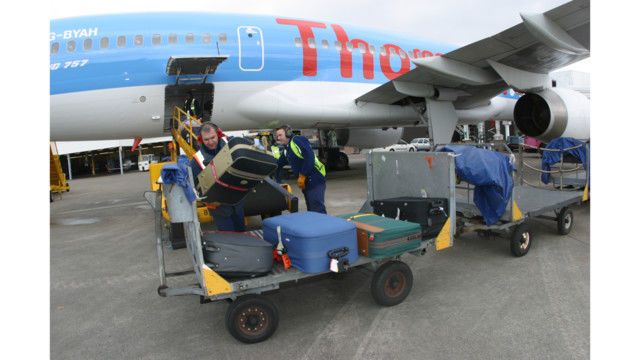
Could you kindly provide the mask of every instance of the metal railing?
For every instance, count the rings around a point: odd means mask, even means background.
[[[202,126],[202,121],[194,116],[190,115],[178,106],[174,107],[171,125],[171,133],[178,144],[191,160],[196,151],[196,145],[198,141],[198,137],[193,128]],[[184,139],[186,135],[187,139]]]

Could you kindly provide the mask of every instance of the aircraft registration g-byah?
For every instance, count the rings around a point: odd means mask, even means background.
[[[204,119],[213,121],[226,130],[263,129],[285,124],[302,129],[337,129],[339,143],[372,147],[393,143],[400,135],[399,127],[428,125],[434,143],[448,143],[457,124],[472,124],[488,120],[513,120],[524,134],[546,140],[562,136],[589,138],[589,100],[579,92],[554,87],[548,73],[588,57],[590,45],[590,4],[588,0],[575,0],[541,14],[521,14],[523,22],[495,35],[457,49],[439,42],[425,42],[325,21],[310,21],[287,17],[196,13],[156,13],[91,16],[52,20],[50,36],[50,108],[52,141],[88,140],[162,136],[168,134],[173,107],[182,105],[188,92],[192,91],[206,109]]]

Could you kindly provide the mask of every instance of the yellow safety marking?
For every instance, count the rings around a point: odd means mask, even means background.
[[[370,216],[374,215],[375,217],[375,214],[371,213],[367,213],[363,214],[355,215],[349,218],[348,220],[350,220],[365,216]]]
[[[205,206],[198,206],[197,208],[197,212],[198,218],[200,223],[206,223],[214,221],[208,210]]]
[[[162,162],[160,163],[155,163],[149,164],[149,169],[150,189],[153,191],[157,191],[160,187],[157,181],[161,174],[161,171],[164,165],[166,165],[171,163],[173,162]]]
[[[450,218],[448,218],[440,232],[437,237],[435,242],[436,248],[436,250],[442,250],[452,246],[452,241],[450,231],[450,222],[451,224]]]
[[[232,291],[232,287],[227,281],[206,265],[203,265],[202,269],[202,273],[207,293],[208,296],[212,296],[225,293],[228,293]]]
[[[513,200],[512,205],[512,221],[519,221],[519,220],[523,219],[523,215],[515,200]]]
[[[588,184],[586,184],[583,192],[582,201],[585,202],[589,200],[589,188]]]

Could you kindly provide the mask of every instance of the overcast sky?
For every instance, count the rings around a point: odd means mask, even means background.
[[[146,0],[120,0],[98,1],[76,0],[58,0],[50,3],[50,15],[51,19],[84,15],[131,12],[175,11],[229,12],[238,13],[269,14],[315,20],[328,20],[336,22],[379,29],[461,46],[485,38],[521,22],[520,12],[544,12],[569,1],[560,0],[515,1],[511,0],[397,0],[393,1],[365,0],[283,0],[276,1],[258,0],[195,0],[186,1]],[[589,72],[590,59],[570,67]]]

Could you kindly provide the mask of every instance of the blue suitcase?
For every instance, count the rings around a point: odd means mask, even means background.
[[[356,227],[353,223],[337,217],[314,212],[300,212],[268,218],[263,221],[263,229],[264,239],[277,246],[278,242],[277,226],[281,226],[281,236],[283,244],[286,248],[293,267],[305,273],[317,273],[329,271],[330,259],[328,252],[343,248],[348,248],[348,252],[345,257],[349,264],[354,264],[358,258]]]

